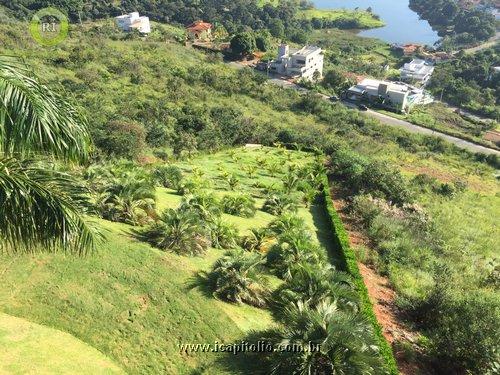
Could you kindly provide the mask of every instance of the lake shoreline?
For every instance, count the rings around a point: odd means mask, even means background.
[[[353,0],[347,7],[344,1],[338,0],[312,0],[316,11],[337,11],[348,10],[369,11],[378,16],[385,25],[384,26],[369,28],[357,28],[359,36],[379,39],[389,44],[408,44],[412,43],[432,46],[441,40],[438,34],[430,25],[427,21],[420,19],[419,15],[409,8],[409,2],[403,2],[400,0]]]

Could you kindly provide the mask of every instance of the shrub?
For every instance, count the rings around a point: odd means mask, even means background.
[[[121,121],[112,121],[105,126],[95,130],[93,136],[96,146],[103,150],[106,154],[117,157],[122,157],[130,159],[136,158],[145,146],[145,131],[143,126],[137,123]]]
[[[241,245],[245,250],[250,251],[255,251],[260,252],[264,250],[264,245],[269,242],[269,234],[266,228],[262,229],[251,229],[250,234],[242,238]]]
[[[199,255],[205,252],[211,246],[210,234],[204,225],[190,212],[183,212],[179,210],[168,209],[161,214],[157,222],[146,227],[133,232],[136,238],[162,250],[169,250],[181,255]]]
[[[277,216],[281,215],[287,211],[295,212],[298,208],[298,205],[295,199],[287,195],[281,194],[270,194],[266,199],[263,205],[262,210],[273,215]]]
[[[372,304],[365,284],[359,269],[356,257],[349,244],[349,238],[341,219],[334,207],[330,194],[328,179],[325,174],[322,184],[323,192],[322,196],[331,225],[335,240],[334,245],[341,256],[342,264],[342,269],[349,273],[352,277],[360,296],[360,309],[361,313],[369,322],[373,328],[376,341],[380,351],[380,354],[384,361],[384,371],[394,375],[399,373],[393,353],[391,348],[382,334],[382,330],[374,313]]]
[[[250,255],[240,252],[232,252],[216,261],[211,271],[208,275],[208,284],[212,288],[214,296],[230,302],[239,303],[246,303],[254,306],[261,307],[265,306],[268,293],[267,287],[259,271],[264,262],[263,258],[256,254]]]
[[[283,308],[292,303],[297,303],[301,300],[308,301],[309,305],[313,307],[318,305],[322,301],[329,298],[340,302],[342,309],[354,312],[358,310],[359,297],[349,274],[336,270],[333,266],[321,263],[315,264],[300,262],[292,266],[291,271],[291,278],[287,281],[274,293],[275,297],[273,299],[278,308],[278,313]]]
[[[217,248],[226,249],[234,248],[237,244],[238,234],[237,228],[234,225],[224,222],[220,217],[216,218],[209,224],[210,228],[210,232],[212,241],[212,245]]]
[[[317,266],[325,259],[324,253],[319,250],[318,246],[312,243],[309,238],[299,234],[295,234],[285,237],[279,237],[277,243],[273,245],[267,255],[267,263],[276,273],[280,277],[289,280],[292,276],[292,271],[296,264],[301,262],[306,263],[310,263]]]
[[[177,190],[180,188],[183,176],[181,171],[178,167],[171,165],[163,165],[156,168],[153,173],[155,179],[161,186],[172,189]]]
[[[256,209],[255,206],[255,200],[251,196],[247,195],[240,194],[232,196],[228,195],[223,197],[222,202],[223,211],[228,214],[249,218],[255,216]]]
[[[303,351],[300,355],[293,351],[277,351],[271,356],[272,374],[290,374],[294,373],[309,374],[383,374],[377,347],[374,342],[371,327],[361,315],[343,311],[338,307],[337,302],[326,299],[315,306],[311,306],[307,303],[300,301],[298,303],[289,305],[280,313],[282,324],[280,328],[267,332],[272,342],[278,344],[286,343],[291,347],[311,349]]]
[[[488,291],[453,291],[452,287],[445,284],[438,284],[430,295],[419,307],[419,313],[426,315],[421,317],[426,324],[426,332],[431,341],[431,348],[437,360],[435,365],[443,371],[448,372],[452,369],[457,373],[487,373],[495,363],[500,363],[498,324],[500,320],[500,302],[495,293]]]

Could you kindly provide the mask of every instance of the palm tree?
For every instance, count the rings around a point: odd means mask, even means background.
[[[122,222],[133,225],[142,225],[152,218],[156,216],[154,209],[155,205],[155,190],[153,178],[140,168],[134,165],[122,164],[116,165],[112,164],[107,167],[110,173],[104,172],[107,177],[97,176],[93,172],[86,175],[90,179],[90,183],[97,193],[96,200],[96,208],[100,215],[105,219],[113,221]],[[100,168],[101,172],[106,170],[106,168]],[[97,183],[91,179],[97,179]]]
[[[238,216],[245,217],[249,218],[255,216],[256,210],[255,204],[255,200],[251,196],[244,194],[233,195],[235,196],[228,195],[223,197],[221,204],[225,213]]]
[[[371,327],[359,313],[346,312],[339,308],[335,300],[325,299],[315,306],[311,306],[307,303],[300,301],[285,308],[281,315],[283,327],[271,331],[267,334],[276,345],[304,350],[299,353],[295,351],[276,351],[272,357],[272,374],[332,374],[367,375],[384,373]]]
[[[304,236],[301,234],[294,234],[289,237],[280,236],[277,243],[272,247],[267,255],[267,262],[270,267],[275,270],[278,276],[286,280],[292,279],[292,271],[296,264],[301,262],[308,263],[318,266],[324,260],[324,256],[317,246],[311,242],[309,238]]]
[[[179,210],[185,212],[191,212],[201,220],[210,222],[221,215],[221,206],[219,201],[216,196],[210,193],[199,193],[201,194],[186,195],[182,200]]]
[[[242,242],[241,240],[241,245],[245,250],[250,251],[254,251],[259,252],[263,251],[264,245],[269,242],[269,234],[266,228],[259,229],[251,229],[250,234],[243,237]]]
[[[161,214],[158,221],[142,229],[135,230],[132,232],[138,239],[148,243],[162,250],[169,250],[179,254],[188,255],[198,255],[204,253],[211,246],[210,235],[207,229],[202,226],[197,218],[193,216],[191,212],[182,212],[179,210],[168,209]]]
[[[259,272],[264,262],[263,258],[257,254],[247,254],[240,252],[233,252],[217,260],[207,278],[209,284],[213,291],[214,296],[231,302],[240,303],[245,303],[262,308],[267,303],[268,289],[262,276]]]
[[[236,247],[237,243],[238,235],[238,231],[236,227],[232,224],[225,222],[221,217],[215,217],[209,224],[212,243],[215,248],[226,249],[230,249]]]
[[[163,165],[156,168],[153,173],[155,179],[161,186],[172,189],[177,190],[179,189],[181,182],[183,178],[182,171],[177,167],[173,165]]]
[[[238,185],[239,184],[239,180],[237,176],[233,174],[231,174],[226,178],[226,182],[228,183],[230,190],[234,190]]]
[[[262,210],[273,215],[278,216],[288,211],[291,212],[297,212],[298,206],[296,200],[289,195],[279,193],[277,194],[270,194],[266,199],[263,205]]]
[[[277,218],[269,224],[269,229],[275,234],[281,236],[289,236],[292,234],[299,234],[302,236],[306,236],[310,237],[304,220],[296,215],[292,213],[285,213]]]
[[[94,229],[83,219],[82,214],[88,202],[87,191],[82,187],[70,175],[33,163],[32,156],[51,156],[62,160],[77,162],[84,161],[89,155],[90,139],[86,122],[70,104],[38,81],[24,64],[11,57],[0,56],[0,205],[2,212],[0,216],[0,250],[17,252],[32,251],[39,249],[52,250],[61,249],[81,254],[95,247],[97,235]]]
[[[284,193],[289,194],[296,188],[298,183],[299,183],[299,178],[293,171],[289,171],[291,172],[288,172],[283,181]]]
[[[274,301],[278,308],[278,314],[285,307],[292,303],[296,303],[301,300],[305,301],[311,306],[316,306],[322,301],[328,298],[339,301],[342,308],[355,312],[358,311],[358,307],[359,297],[350,275],[344,272],[338,271],[332,266],[324,263],[315,264],[300,262],[292,266],[290,273],[292,277],[276,291]]]

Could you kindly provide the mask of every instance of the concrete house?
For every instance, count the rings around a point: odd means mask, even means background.
[[[346,93],[347,99],[354,101],[362,101],[371,103],[378,106],[402,112],[408,112],[415,105],[421,105],[433,102],[433,97],[423,90],[401,82],[397,82],[383,81],[374,79],[366,78],[356,85],[351,87]]]
[[[278,49],[278,57],[270,63],[270,71],[283,75],[311,80],[315,78],[322,78],[323,74],[323,64],[324,58],[322,49],[320,47],[312,46],[305,46],[298,50],[291,50],[287,44],[281,44]]]
[[[196,21],[188,26],[186,28],[187,35],[189,40],[195,40],[208,41],[212,39],[212,34],[213,24],[209,23],[200,20]]]
[[[139,16],[139,12],[133,12],[128,14],[119,16],[115,18],[116,23],[119,28],[123,31],[128,32],[135,30],[143,34],[147,34],[151,32],[150,22],[149,17]]]
[[[411,82],[415,82],[423,84],[426,84],[431,77],[434,71],[434,67],[432,64],[420,59],[414,59],[410,62],[405,64],[400,70],[401,80]]]

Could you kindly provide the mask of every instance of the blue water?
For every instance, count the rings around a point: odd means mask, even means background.
[[[417,43],[421,44],[432,45],[439,40],[438,32],[433,31],[428,22],[424,20],[420,20],[418,15],[408,7],[409,0],[312,0],[316,7],[320,9],[337,9],[342,8],[349,9],[353,9],[357,7],[364,9],[371,7],[374,13],[380,16],[386,25],[380,28],[360,31],[359,35],[369,37],[378,38],[390,43]]]

